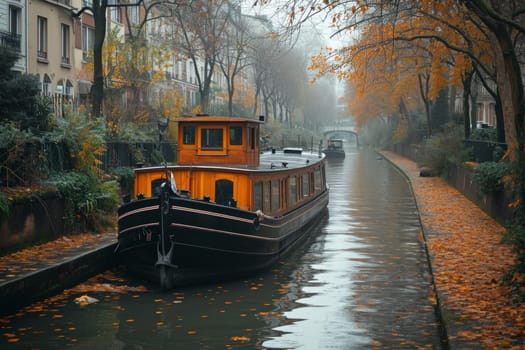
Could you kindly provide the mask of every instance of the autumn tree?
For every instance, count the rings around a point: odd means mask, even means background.
[[[178,0],[162,0],[150,2],[144,2],[144,0],[132,0],[120,2],[113,2],[106,0],[93,0],[88,2],[83,2],[83,6],[80,10],[72,12],[74,17],[79,17],[86,11],[93,14],[95,26],[95,30],[93,52],[93,79],[94,83],[93,88],[92,112],[95,117],[100,117],[104,96],[104,82],[103,47],[106,37],[107,25],[107,15],[108,9],[120,9],[138,7],[142,9],[144,17],[144,21],[148,20],[151,11],[156,7],[164,4],[169,3],[172,8],[178,6]]]
[[[229,1],[221,0],[206,1],[204,0],[194,0],[184,6],[176,6],[173,10],[174,19],[176,20],[178,32],[178,41],[177,45],[181,48],[182,53],[192,61],[195,75],[199,89],[201,112],[207,112],[209,108],[213,81],[219,53],[223,46],[233,9]]]

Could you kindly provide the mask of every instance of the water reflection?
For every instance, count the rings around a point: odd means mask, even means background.
[[[314,229],[317,234],[272,270],[247,280],[181,289],[167,293],[159,291],[153,286],[141,286],[122,278],[118,271],[103,273],[83,286],[27,308],[1,320],[0,349],[54,349],[67,347],[73,349],[286,349],[366,349],[377,348],[400,349],[415,348],[440,349],[436,321],[428,296],[430,282],[423,247],[418,240],[419,226],[415,204],[403,177],[384,160],[377,159],[375,153],[349,149],[344,161],[329,161],[327,174],[331,192],[328,213]],[[100,302],[82,307],[74,303],[74,299],[83,293],[96,298]]]

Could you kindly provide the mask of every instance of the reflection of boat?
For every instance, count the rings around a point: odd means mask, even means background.
[[[326,157],[331,158],[344,158],[345,156],[345,152],[343,148],[343,140],[341,139],[329,139],[327,142],[327,147],[323,149],[323,153],[325,153]]]
[[[179,118],[178,165],[141,168],[135,170],[135,199],[122,205],[118,211],[118,253],[128,270],[169,288],[179,285],[235,277],[267,268],[308,233],[307,227],[326,208],[328,201],[328,190],[326,185],[324,156],[320,153],[307,153],[297,148],[260,154],[259,131],[260,121],[229,117],[197,116]]]

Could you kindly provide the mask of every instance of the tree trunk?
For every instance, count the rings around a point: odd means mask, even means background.
[[[104,82],[102,56],[102,50],[106,32],[106,18],[107,0],[93,0],[93,7],[95,27],[95,33],[93,53],[94,73],[93,98],[93,104],[92,111],[95,118],[100,117],[103,100]]]
[[[463,81],[463,95],[462,102],[463,106],[464,126],[464,139],[470,139],[471,129],[470,106],[469,101],[471,94],[471,84],[473,75],[472,73],[468,73]]]
[[[505,143],[505,136],[504,119],[502,107],[501,103],[501,99],[498,92],[496,96],[495,97],[495,108],[496,122],[497,142],[504,143]]]

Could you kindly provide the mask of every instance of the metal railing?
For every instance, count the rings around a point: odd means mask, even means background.
[[[12,33],[10,32],[0,31],[0,46],[10,48],[18,52],[22,51],[21,50],[21,34]]]

